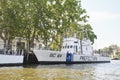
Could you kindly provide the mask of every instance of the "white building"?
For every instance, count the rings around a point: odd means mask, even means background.
[[[16,50],[20,48],[25,49],[27,48],[27,43],[25,39],[20,37],[16,37],[12,42],[11,44],[12,50]],[[42,44],[42,40],[40,41],[34,40],[34,48],[36,49],[40,49],[45,46]],[[0,41],[0,49],[4,49],[4,42],[1,38]]]

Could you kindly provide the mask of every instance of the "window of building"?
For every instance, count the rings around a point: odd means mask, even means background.
[[[42,44],[39,44],[39,49],[43,48],[42,47]]]
[[[17,42],[17,49],[25,49],[25,42]]]

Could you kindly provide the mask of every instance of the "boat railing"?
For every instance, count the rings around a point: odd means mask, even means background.
[[[9,50],[1,49],[0,52],[0,54],[5,55],[23,55],[24,54],[24,50]]]
[[[103,57],[109,57],[109,54],[105,53],[95,53],[94,55],[100,56]]]

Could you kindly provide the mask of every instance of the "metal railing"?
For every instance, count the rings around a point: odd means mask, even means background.
[[[0,54],[5,55],[23,55],[25,51],[23,50],[10,50],[0,49]]]

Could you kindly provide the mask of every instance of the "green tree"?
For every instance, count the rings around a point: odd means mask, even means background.
[[[52,5],[56,8],[53,8],[57,17],[55,17],[55,21],[58,20],[57,23],[58,24],[55,24],[57,30],[56,30],[57,32],[55,33],[57,33],[55,37],[54,35],[54,39],[61,39],[59,40],[61,41],[57,40],[55,40],[59,45],[58,44],[59,48],[62,43],[62,40],[64,36],[70,37],[74,35],[76,33],[80,33],[81,27],[81,25],[77,23],[80,22],[86,22],[88,17],[85,13],[86,13],[85,9],[82,9],[81,7],[80,0],[65,0],[65,1],[60,3],[61,0],[60,1],[58,0],[56,3],[56,5]],[[58,37],[59,35],[59,38]],[[56,37],[58,38],[55,38]]]
[[[0,37],[4,42],[4,47],[6,47],[8,49],[12,48],[11,47],[12,40],[15,38],[17,33],[18,33],[18,28],[19,30],[18,26],[19,24],[18,23],[20,22],[16,22],[19,20],[18,14],[19,16],[18,10],[19,10],[17,5],[17,1],[14,1],[14,3],[10,0],[1,0],[0,3]]]
[[[90,40],[92,43],[93,44],[95,39],[97,39],[97,37],[93,31],[93,30],[90,24],[85,24],[84,27],[84,33],[83,31],[85,38],[91,39]]]
[[[45,44],[46,48],[51,45],[57,46],[57,49],[60,49],[60,45],[62,44],[62,40],[64,36],[72,36],[76,33],[80,35],[80,34],[84,34],[85,36],[83,37],[86,37],[86,32],[82,32],[82,27],[83,27],[80,23],[79,25],[78,22],[87,22],[88,15],[87,17],[85,9],[82,9],[80,0],[1,0],[0,3],[0,36],[4,41],[4,42],[8,41],[9,44],[15,37],[23,37],[27,42],[27,50],[31,50],[29,49],[34,46],[33,44],[35,39],[37,40],[42,39],[44,44]],[[88,29],[87,34],[92,42],[94,42],[94,40],[96,37],[96,36],[92,30],[91,26],[87,25],[83,25],[86,26],[88,26],[83,28],[86,29]],[[81,38],[84,38],[80,36],[78,36]],[[53,49],[56,47],[52,48]]]

